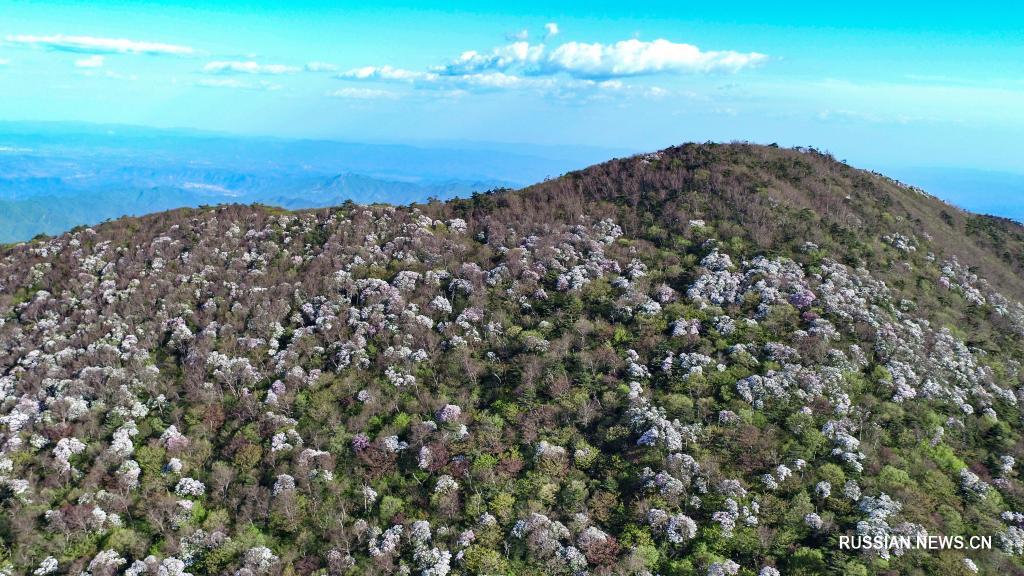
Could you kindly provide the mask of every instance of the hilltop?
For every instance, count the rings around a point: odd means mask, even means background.
[[[590,215],[598,213],[620,217],[631,233],[657,242],[667,234],[679,233],[695,218],[724,223],[726,239],[738,238],[749,244],[749,251],[778,252],[799,250],[803,242],[815,242],[851,263],[863,260],[881,273],[885,267],[878,250],[882,235],[903,234],[928,244],[935,254],[964,259],[1005,290],[1024,297],[1021,275],[1024,271],[1024,226],[1009,219],[966,212],[921,190],[873,172],[856,169],[814,149],[787,149],[749,144],[690,144],[649,154],[607,162],[501,197],[511,211],[502,213],[503,219],[522,212],[532,221],[552,213],[558,218],[573,220],[582,204]],[[464,201],[451,204],[464,211]]]
[[[1024,453],[1019,402],[1024,399],[1024,228],[1012,221],[965,212],[893,179],[847,166],[822,152],[742,144],[691,144],[610,161],[524,188],[405,206],[351,204],[297,212],[257,205],[192,208],[118,220],[4,248],[0,256],[0,542],[0,562],[11,573],[167,574],[760,574],[965,574],[1024,571],[1024,499],[1017,466]],[[839,536],[912,536],[926,534],[991,536],[993,550],[842,550]]]

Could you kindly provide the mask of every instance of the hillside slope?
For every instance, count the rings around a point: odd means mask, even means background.
[[[123,220],[5,249],[0,260],[0,542],[10,573],[169,574],[931,574],[1020,573],[1024,568],[1024,496],[1019,478],[1024,362],[1024,230],[1013,222],[968,214],[881,176],[853,169],[814,151],[708,143],[612,161],[523,189],[406,207],[352,205],[302,212],[244,206],[186,209]],[[910,536],[926,534],[992,537],[992,550],[843,550],[839,536]]]

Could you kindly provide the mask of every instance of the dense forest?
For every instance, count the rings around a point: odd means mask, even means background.
[[[123,219],[2,248],[0,257],[0,574],[176,575],[201,574],[613,575],[1015,574],[1024,572],[1024,493],[1020,478],[1024,389],[1024,228],[1009,220],[970,214],[881,175],[852,168],[819,151],[744,144],[691,144],[602,164],[527,187],[411,206],[358,205],[294,212],[259,205],[204,207]],[[991,550],[841,549],[840,536],[954,535],[991,537]]]

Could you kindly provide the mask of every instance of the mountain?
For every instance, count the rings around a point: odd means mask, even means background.
[[[400,206],[352,204],[294,212],[260,205],[189,208],[117,220],[3,248],[0,257],[0,563],[9,573],[168,574],[732,574],[1008,574],[1024,572],[1024,498],[1018,464],[1024,456],[1019,402],[1024,401],[1024,228],[1013,221],[964,212],[911,186],[843,164],[815,150],[736,144],[688,144],[654,153],[617,159],[524,188]],[[964,547],[929,551],[911,546],[924,535],[963,537]],[[359,178],[345,176],[322,187],[341,194]]]

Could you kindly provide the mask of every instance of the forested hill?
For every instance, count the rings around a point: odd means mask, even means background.
[[[232,205],[131,217],[4,249],[0,258],[0,566],[10,574],[573,574],[699,575],[1019,573],[1024,570],[1024,508],[1020,401],[1024,400],[1024,229],[1009,221],[966,213],[885,177],[852,168],[813,150],[707,143],[612,161],[525,188],[413,206],[355,205],[301,212]],[[993,550],[843,550],[838,537],[925,535],[991,536]]]
[[[799,249],[802,242],[815,242],[846,262],[874,264],[880,272],[886,259],[880,248],[883,235],[900,234],[924,243],[937,255],[961,258],[1005,291],[1024,298],[1024,226],[1009,219],[966,212],[922,191],[877,173],[856,169],[814,149],[790,149],[749,144],[689,144],[646,155],[614,160],[521,190],[501,195],[499,202],[473,201],[473,211],[480,216],[506,206],[529,222],[557,218],[570,220],[596,211],[619,218],[629,233],[657,243],[667,235],[683,233],[690,219],[703,218],[716,224],[721,240],[744,240],[748,252],[782,252]],[[465,214],[465,203],[455,201],[451,204]],[[500,218],[511,219],[512,215],[500,210]]]

